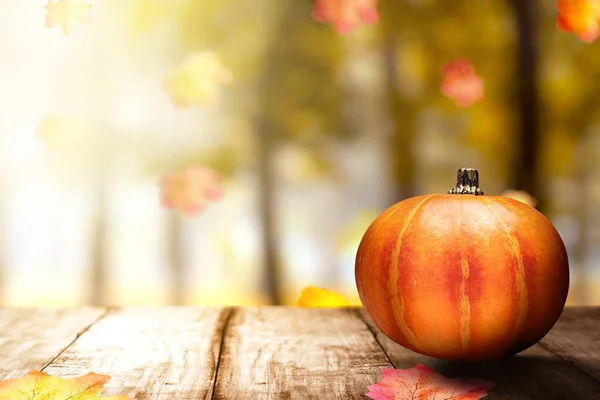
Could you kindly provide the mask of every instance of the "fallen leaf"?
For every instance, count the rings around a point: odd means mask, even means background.
[[[586,43],[593,43],[600,35],[600,0],[559,0],[557,4],[557,28],[564,32],[573,33],[582,41]]]
[[[220,174],[215,170],[211,168],[202,166],[193,166],[165,174],[160,181],[160,196],[162,205],[167,208],[178,210],[184,215],[189,216],[197,216],[207,207],[209,202],[216,202],[221,200],[224,194],[220,185]]]
[[[341,295],[323,288],[312,286],[308,286],[302,291],[300,296],[297,301],[297,306],[311,308],[326,308],[345,307],[349,305],[347,300]]]
[[[377,9],[378,0],[315,0],[312,17],[317,21],[331,24],[336,31],[341,34],[348,34],[357,28],[361,22],[372,25],[378,22],[379,16]]]
[[[535,208],[537,204],[537,200],[535,198],[525,191],[519,191],[510,189],[503,192],[500,196],[508,197],[526,204],[530,206]]]
[[[493,388],[495,384],[478,378],[456,379],[448,379],[419,363],[418,365],[409,370],[395,369],[383,369],[383,378],[379,383],[368,386],[369,392],[364,395],[375,400],[398,400],[402,399],[435,400],[476,400],[487,396],[487,391]]]
[[[205,50],[188,55],[181,65],[166,77],[164,83],[165,89],[169,95],[172,103],[178,108],[188,108],[194,105],[201,107],[214,104],[219,99],[221,92],[221,86],[230,83],[233,79],[233,75],[223,64],[218,55],[211,51]]]
[[[48,28],[53,28],[59,26],[65,35],[68,36],[75,31],[78,23],[91,24],[93,20],[89,14],[92,7],[91,0],[49,0],[45,7],[46,12],[45,25]]]
[[[454,100],[458,106],[465,108],[484,98],[485,92],[482,78],[477,75],[474,67],[470,61],[461,59],[445,64],[443,71],[443,81],[441,85],[441,92],[446,96]]]
[[[11,379],[0,381],[0,399],[11,400],[82,400],[91,399],[120,400],[132,399],[125,395],[109,397],[96,397],[104,388],[104,384],[110,380],[110,376],[91,373],[79,377],[64,379],[52,376],[36,370],[32,370],[21,378]]]

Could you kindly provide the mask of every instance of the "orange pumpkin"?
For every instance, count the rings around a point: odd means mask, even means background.
[[[544,337],[557,321],[565,305],[569,284],[569,271],[567,255],[563,241],[549,220],[534,208],[517,200],[500,196],[485,196],[479,187],[479,175],[475,169],[460,169],[457,186],[445,194],[433,194],[410,198],[393,205],[376,218],[367,230],[358,249],[355,271],[356,283],[362,304],[379,329],[397,343],[418,353],[442,359],[459,360],[488,360],[513,355],[530,347]]]

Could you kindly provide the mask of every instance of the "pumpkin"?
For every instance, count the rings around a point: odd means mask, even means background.
[[[355,274],[357,289],[364,308],[378,328],[393,341],[417,353],[448,360],[490,360],[513,355],[532,346],[545,336],[557,321],[565,305],[569,284],[569,268],[566,250],[560,235],[548,219],[533,207],[508,197],[485,195],[479,187],[479,175],[477,170],[465,168],[458,171],[457,185],[446,194],[431,194],[406,199],[388,208],[373,221],[361,240],[356,257]]]

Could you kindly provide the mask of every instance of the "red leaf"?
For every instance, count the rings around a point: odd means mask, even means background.
[[[457,60],[445,65],[443,69],[444,80],[441,85],[441,92],[446,96],[454,100],[461,107],[467,107],[484,98],[485,92],[482,78],[477,75],[473,66],[468,60]]]
[[[378,0],[315,0],[312,17],[319,22],[330,23],[337,32],[341,34],[348,34],[357,28],[361,22],[368,24],[373,24],[377,23],[379,16],[377,9],[377,4]]]
[[[366,396],[375,400],[471,400],[476,400],[487,396],[487,391],[496,385],[478,378],[456,379],[448,379],[438,374],[424,365],[420,364],[409,370],[389,369],[383,369],[383,379],[378,383],[368,387],[369,391]]]
[[[218,172],[211,168],[202,166],[195,166],[165,174],[160,181],[160,196],[162,205],[167,208],[179,210],[183,214],[187,216],[197,216],[206,208],[209,202],[217,202],[221,200],[224,194],[220,184],[220,176]]]

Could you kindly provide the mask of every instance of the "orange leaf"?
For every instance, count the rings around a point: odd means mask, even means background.
[[[25,377],[0,381],[0,399],[11,400],[28,400],[32,399],[41,400],[75,400],[98,399],[97,395],[104,389],[104,385],[110,378],[110,376],[90,373],[80,377],[64,379],[52,376],[36,370],[31,370]],[[127,400],[132,399],[128,396],[122,395],[111,397],[103,397],[100,399],[111,400]]]
[[[600,0],[559,0],[557,4],[558,15],[557,16],[557,28],[562,31],[566,32],[573,33],[582,41],[586,43],[594,42],[600,35]]]
[[[81,23],[88,24],[92,23],[92,19],[89,13],[92,7],[91,0],[49,0],[45,7],[47,14],[46,12],[45,26],[51,28],[58,26],[62,29],[63,33],[67,36],[71,33],[76,30],[77,23]]]
[[[189,216],[195,216],[200,214],[207,206],[209,201],[216,202],[221,200],[224,194],[220,185],[220,176],[218,172],[212,168],[201,166],[194,166],[185,168],[181,170],[165,174],[160,181],[160,196],[162,205],[167,208],[178,210],[183,214]]]
[[[420,364],[409,370],[393,369],[383,369],[383,379],[378,383],[368,387],[369,391],[366,396],[375,400],[414,399],[425,400],[476,400],[486,396],[488,390],[495,386],[495,384],[478,378],[456,379],[448,379],[423,365]]]
[[[297,301],[297,306],[312,308],[331,308],[348,306],[348,301],[341,295],[323,288],[321,288],[314,286],[307,286],[302,292]]]
[[[524,191],[510,190],[505,190],[501,195],[501,196],[508,197],[526,204],[530,206],[535,208],[537,203],[537,200],[532,196],[528,193]]]
[[[356,29],[361,22],[368,24],[373,24],[377,23],[379,16],[377,9],[378,0],[316,0],[313,8],[312,17],[319,22],[330,23],[337,32],[341,34],[347,34]]]
[[[441,92],[446,96],[454,100],[459,107],[465,108],[484,98],[485,92],[482,78],[476,74],[474,67],[470,61],[461,59],[449,63],[444,66],[443,71],[444,79],[441,85]]]

